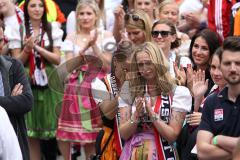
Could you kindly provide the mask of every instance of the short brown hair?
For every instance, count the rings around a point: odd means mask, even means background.
[[[231,36],[229,37],[228,37],[224,40],[223,45],[223,51],[227,50],[235,52],[239,52],[240,50],[240,37],[238,36]],[[222,58],[222,52],[219,56],[221,62]]]

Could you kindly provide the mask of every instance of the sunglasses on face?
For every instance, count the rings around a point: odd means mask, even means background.
[[[160,34],[162,38],[164,38],[168,37],[171,33],[170,31],[152,31],[151,33],[153,38],[158,38],[159,34]]]

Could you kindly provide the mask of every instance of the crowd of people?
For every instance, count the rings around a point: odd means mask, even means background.
[[[150,160],[163,160],[232,159],[236,160],[240,159],[240,39],[240,1],[236,0],[97,0],[87,0],[69,1],[69,6],[58,0],[26,0],[22,1],[0,0],[0,160],[55,160],[58,153],[66,160],[76,160],[75,152],[84,155],[85,159],[100,160]]]

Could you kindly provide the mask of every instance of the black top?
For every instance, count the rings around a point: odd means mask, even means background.
[[[215,93],[214,93],[208,97],[207,98],[204,105],[202,115],[202,119],[199,128],[199,130],[205,130],[211,132],[214,136],[217,135],[221,134],[222,135],[236,137],[240,136],[240,96],[238,96],[236,101],[235,103],[229,100],[228,97],[228,89],[226,86],[219,94]]]
[[[25,74],[24,68],[21,62],[17,60],[10,57],[4,56],[0,56],[0,71],[2,75],[2,79],[4,88],[4,96],[0,96],[0,106],[1,106],[5,109],[8,114],[10,120],[17,135],[20,146],[22,152],[23,160],[29,160],[29,152],[27,138],[27,132],[25,124],[24,115],[31,110],[33,103],[33,97],[29,82]],[[23,85],[23,93],[17,96],[11,96],[11,93],[14,87],[14,86],[19,83]]]

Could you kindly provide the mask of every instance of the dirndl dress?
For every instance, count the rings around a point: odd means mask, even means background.
[[[55,67],[54,66],[50,64],[46,64],[45,70],[48,77],[48,82],[48,86],[44,87],[38,87],[32,86],[32,90],[34,98],[34,103],[33,107],[31,111],[27,113],[25,119],[27,127],[27,133],[29,137],[44,139],[48,139],[53,138],[55,137],[57,125],[57,121],[58,117],[56,112],[61,105],[62,98],[63,94],[59,92],[52,90],[50,85],[49,84],[59,80],[57,75],[52,75],[54,72]],[[27,73],[29,68],[25,68]],[[49,77],[51,74],[51,78],[49,78]]]
[[[57,132],[56,136],[58,140],[74,142],[79,142],[82,144],[95,142],[97,135],[101,128],[101,116],[98,108],[92,96],[91,91],[91,83],[94,77],[93,77],[86,72],[82,71],[74,71],[71,75],[68,83],[65,89],[62,105],[62,110],[59,117],[58,121],[58,125]],[[102,78],[106,73],[100,71],[96,77]]]

